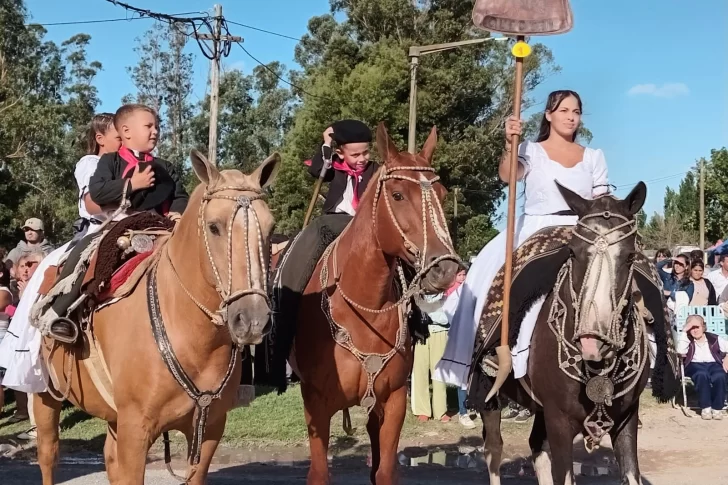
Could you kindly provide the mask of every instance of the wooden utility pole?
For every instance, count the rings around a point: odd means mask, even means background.
[[[198,39],[212,42],[213,46],[212,48],[213,56],[210,62],[210,83],[211,87],[210,100],[210,114],[208,150],[208,160],[216,166],[217,137],[217,124],[219,112],[219,86],[221,50],[221,41],[241,42],[243,38],[236,36],[223,36],[221,32],[223,19],[222,6],[217,3],[214,7],[214,14],[215,22],[212,34],[195,34]]]
[[[701,158],[700,163],[699,202],[700,231],[700,249],[703,250],[705,249],[705,210],[704,197],[705,175],[705,162],[704,158]]]

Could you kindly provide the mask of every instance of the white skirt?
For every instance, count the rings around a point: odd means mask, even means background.
[[[71,241],[53,251],[42,260],[28,283],[9,326],[7,334],[0,344],[0,366],[6,369],[5,375],[1,382],[3,386],[22,392],[31,393],[38,393],[47,391],[47,373],[40,354],[41,335],[37,328],[30,324],[30,314],[32,306],[35,302],[47,268],[58,263],[67,250]],[[91,225],[86,235],[96,232],[101,225]]]
[[[505,230],[488,243],[480,252],[471,266],[464,283],[447,301],[444,308],[451,323],[446,349],[434,372],[433,379],[467,389],[471,362],[473,355],[476,330],[486,298],[493,280],[505,262],[506,234]],[[526,372],[531,336],[544,299],[538,300],[525,316],[520,328],[517,345],[512,351],[515,377],[520,379]],[[522,215],[517,221],[515,243],[517,247],[537,231],[550,226],[575,225],[577,217],[558,215]]]

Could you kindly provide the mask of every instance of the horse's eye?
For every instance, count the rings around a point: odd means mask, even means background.
[[[213,235],[218,236],[220,235],[220,231],[218,225],[215,223],[210,223],[209,222],[208,227],[210,231]]]
[[[404,198],[404,196],[399,192],[393,192],[393,198],[397,201],[402,201]]]

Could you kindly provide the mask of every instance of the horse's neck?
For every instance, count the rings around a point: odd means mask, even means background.
[[[395,258],[388,256],[383,253],[375,236],[370,209],[358,214],[340,237],[336,251],[336,257],[341,286],[344,292],[359,304],[372,309],[380,309],[393,299],[393,279],[395,275]],[[365,290],[353,293],[357,289]]]

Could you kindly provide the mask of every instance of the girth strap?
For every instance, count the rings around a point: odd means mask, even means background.
[[[199,464],[205,428],[209,412],[209,407],[213,400],[218,399],[229,380],[236,365],[238,352],[236,344],[232,343],[230,360],[227,371],[216,391],[200,391],[182,367],[172,348],[165,328],[159,303],[157,288],[157,265],[155,265],[150,272],[147,285],[147,294],[148,308],[152,330],[159,352],[168,369],[177,382],[194,402],[196,406],[193,439],[187,457],[192,459],[192,466]]]

